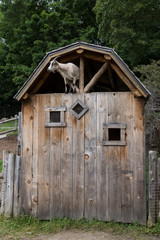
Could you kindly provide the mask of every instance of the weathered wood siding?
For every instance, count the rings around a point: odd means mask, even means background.
[[[129,222],[136,221],[142,224],[146,222],[145,175],[144,148],[144,136],[143,117],[144,101],[140,98],[134,98],[133,94],[128,92],[122,93],[100,93],[78,94],[57,94],[35,95],[28,101],[23,101],[23,131],[22,136],[23,140],[22,153],[21,195],[21,209],[23,214],[29,214],[44,219],[49,219],[53,217],[60,217],[65,216],[79,219],[83,217],[90,219],[95,218],[106,221],[113,220],[120,222]],[[127,124],[126,133],[126,146],[103,146],[103,123],[122,123]],[[66,105],[65,120],[67,127],[59,128],[51,127],[49,128],[45,127],[45,107],[60,107]],[[78,98],[90,108],[78,121],[69,110],[71,106]]]

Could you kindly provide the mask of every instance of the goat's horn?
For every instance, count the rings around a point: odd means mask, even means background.
[[[54,58],[54,61],[61,57],[62,56],[58,56]]]

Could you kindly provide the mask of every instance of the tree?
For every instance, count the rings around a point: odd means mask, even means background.
[[[147,140],[147,145],[149,145],[149,148],[154,147],[158,147],[160,152],[159,142],[160,143],[160,92],[160,80],[159,82],[160,76],[160,60],[156,61],[152,60],[150,64],[146,65],[138,65],[140,66],[134,68],[134,71],[139,75],[142,82],[148,88],[151,93],[151,95],[145,107],[145,120]]]
[[[158,61],[160,53],[160,30],[159,26],[160,18],[160,0],[140,0],[142,1],[136,0],[134,2],[131,0],[126,1],[116,0],[115,1],[109,0],[97,0],[95,10],[96,15],[99,26],[99,36],[103,44],[110,47],[114,48],[118,53],[129,65],[134,66],[141,64],[148,64],[152,58]]]
[[[3,94],[6,99],[18,90],[27,79],[31,73],[44,56],[46,52],[79,40],[83,41],[96,42],[97,40],[97,32],[95,16],[92,10],[95,4],[96,0],[91,1],[87,0],[82,1],[78,0],[71,1],[69,0],[24,0],[2,0],[0,3],[0,7],[2,15],[0,23],[0,35],[3,42],[1,50],[4,53],[2,63],[0,63],[0,67],[3,67],[3,75],[1,75],[1,81],[4,82],[7,78],[10,83],[11,89]],[[11,93],[7,95],[9,91]]]

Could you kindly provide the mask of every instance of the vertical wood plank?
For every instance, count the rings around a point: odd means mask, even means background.
[[[149,202],[148,207],[149,214],[148,215],[148,226],[150,227],[154,226],[153,225],[156,221],[156,201],[155,197],[156,191],[156,164],[157,152],[155,151],[149,151],[149,178],[148,193],[149,197],[148,195]]]
[[[50,217],[61,217],[63,216],[62,212],[61,203],[62,203],[61,198],[61,152],[63,152],[61,141],[62,141],[62,128],[50,128],[50,134],[51,132],[50,139]],[[57,107],[61,106],[62,102],[62,94],[51,95],[51,101],[50,106],[53,107]]]
[[[7,189],[7,181],[8,165],[8,159],[9,151],[5,150],[4,152],[3,150],[3,179],[2,183],[1,196],[1,214],[4,214],[5,210],[6,193]]]
[[[19,198],[19,193],[20,177],[20,168],[21,160],[21,156],[16,156],[15,161],[14,176],[14,189],[13,204],[13,215],[14,217],[18,217],[20,214]]]
[[[104,148],[102,144],[103,138],[103,123],[108,123],[108,94],[102,93],[97,93],[97,218],[100,220],[108,221],[109,220],[108,211],[108,160],[106,155],[107,153],[108,152],[104,153]]]
[[[140,98],[134,98],[133,105],[133,117],[134,115],[133,122],[133,137],[132,148],[134,164],[133,169],[134,167],[134,176],[133,174],[134,182],[134,186],[133,190],[134,198],[134,209],[133,213],[134,221],[136,221],[141,224],[146,224],[146,173],[145,168],[146,164],[145,164],[144,143],[144,99]]]
[[[46,122],[45,115],[45,111],[44,109],[50,105],[50,95],[39,95],[39,109],[38,113],[39,117],[38,128],[39,133],[38,134],[38,146],[39,150],[38,169],[38,217],[42,219],[50,219],[50,196],[49,192],[50,178],[50,160],[49,162],[50,156],[50,129],[45,127],[45,120]]]
[[[31,198],[32,168],[32,150],[33,152],[32,145],[33,147],[32,142],[33,140],[32,135],[33,131],[32,126],[33,121],[32,102],[32,98],[28,100],[23,101],[22,106],[22,113],[23,111],[22,118],[22,162],[20,186],[20,195],[21,209],[21,213],[26,215],[30,215],[31,213],[32,205]]]
[[[41,98],[37,95],[35,95],[33,101],[33,150],[32,167],[32,194],[31,198],[32,204],[32,215],[33,217],[37,217],[38,205],[38,175],[39,157],[39,151],[38,146],[39,140],[39,117],[41,120],[41,116],[39,116],[39,98]]]
[[[80,72],[79,87],[80,93],[83,93],[84,89],[84,58],[82,55],[80,58]]]
[[[122,204],[121,208],[122,212],[122,222],[131,223],[133,220],[133,164],[134,160],[132,157],[132,141],[133,133],[132,135],[133,113],[133,105],[134,97],[132,93],[127,92],[125,93],[120,93],[121,103],[120,114],[121,112],[121,123],[123,123],[127,124],[126,132],[125,136],[126,146],[121,146],[121,167],[122,187],[121,191],[122,195]]]
[[[15,154],[11,153],[9,153],[8,158],[8,165],[7,182],[7,187],[6,196],[5,207],[5,211],[4,216],[7,217],[11,217],[13,213],[13,205],[14,189],[14,175],[15,159]]]
[[[120,222],[121,220],[121,197],[122,199],[121,192],[122,188],[121,177],[121,169],[120,146],[109,146],[104,148],[104,154],[108,160],[108,173],[109,171],[108,184],[109,204],[108,208],[109,210],[109,218],[115,221]],[[120,111],[121,101],[119,93],[109,93],[108,96],[109,97],[108,102],[108,123],[118,123],[121,121],[120,118]]]
[[[62,137],[61,156],[61,203],[63,216],[67,217],[72,218],[73,195],[72,191],[73,177],[73,164],[72,145],[72,133],[73,135],[72,128],[72,115],[69,109],[73,102],[72,101],[72,94],[63,94],[62,99],[62,103],[66,106],[67,110],[65,113],[65,122],[67,123],[67,127],[63,128],[62,131]]]
[[[97,184],[97,180],[96,167],[97,161],[96,157],[97,153],[96,149],[97,125],[97,112],[96,114],[97,108],[97,97],[96,93],[91,93],[93,94],[85,94],[85,104],[88,106],[89,110],[85,115],[84,117],[85,121],[85,130],[84,128],[85,134],[85,151],[84,155],[85,165],[85,218],[87,219],[91,219],[96,218],[97,214]]]
[[[21,150],[22,152],[22,112],[19,112],[18,117],[19,115],[18,122],[18,155],[21,155],[22,154]]]
[[[84,215],[84,116],[82,116],[79,120],[77,119],[73,116],[73,217],[77,219],[81,219]],[[83,103],[84,101],[84,94],[75,94],[77,95],[73,95],[73,103],[78,99],[80,99]]]

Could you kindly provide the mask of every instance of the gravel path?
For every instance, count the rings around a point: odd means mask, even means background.
[[[138,236],[134,237],[125,235],[116,235],[112,233],[103,232],[97,231],[99,232],[84,232],[81,230],[76,230],[74,231],[63,231],[59,233],[47,235],[42,235],[38,236],[35,238],[31,238],[31,236],[29,237],[21,238],[21,240],[160,240],[160,237],[142,236]],[[1,237],[0,240],[2,240]],[[4,237],[3,240],[5,240]],[[10,239],[9,237],[8,239]]]

